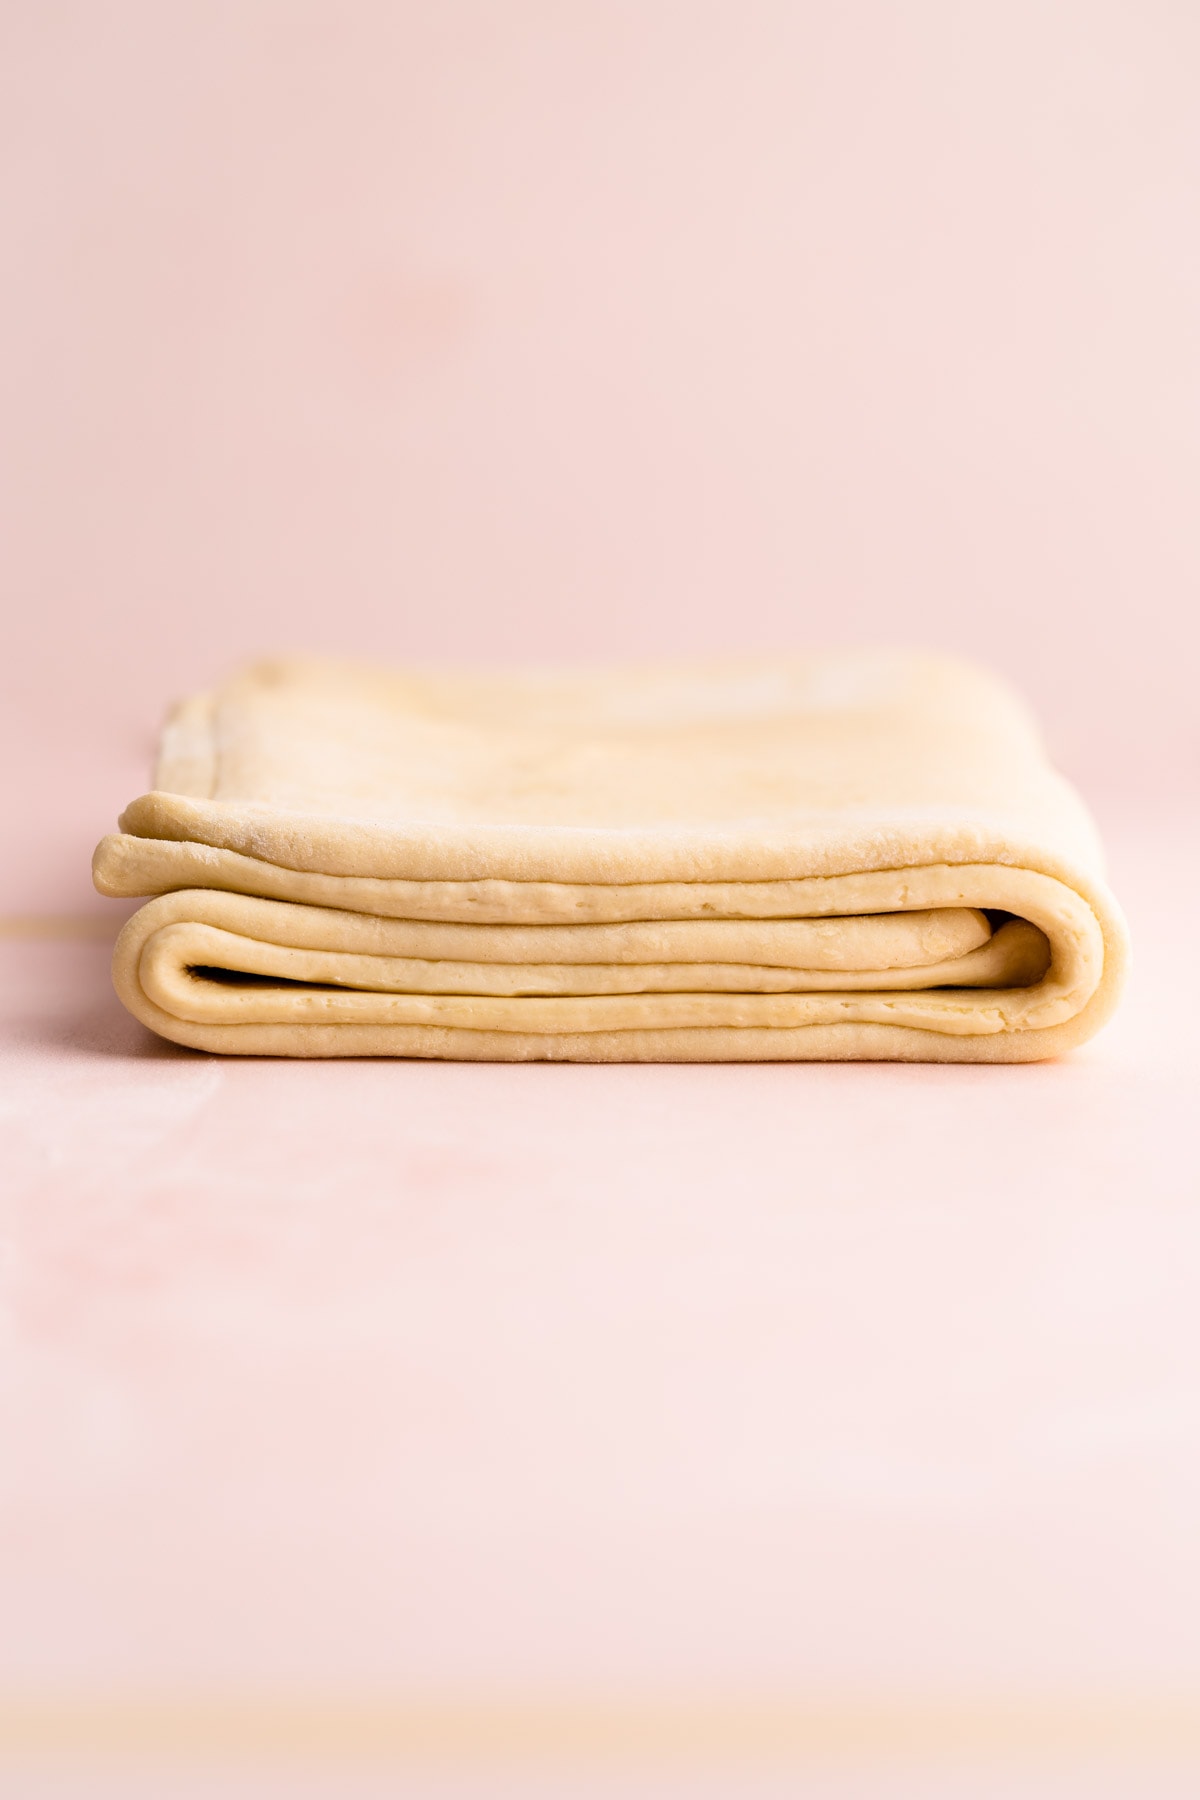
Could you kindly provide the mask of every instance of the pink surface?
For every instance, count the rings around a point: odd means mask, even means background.
[[[0,631],[6,807],[0,914],[121,916],[89,890],[90,847],[145,779],[164,704],[248,655],[292,647],[442,660],[609,659],[878,640],[957,648],[1005,670],[1039,707],[1055,755],[1099,804],[1138,960],[1118,1021],[1069,1063],[1037,1068],[537,1068],[219,1063],[152,1043],[115,1005],[102,942],[0,938],[3,1072],[0,1088],[0,1788],[29,1796],[464,1794],[545,1794],[1073,1797],[1192,1795],[1200,1781],[1200,1202],[1189,1118],[1199,1071],[1179,919],[1194,896],[1200,381],[1200,13],[1175,4],[815,5],[798,0],[239,1],[67,0],[0,18]]]

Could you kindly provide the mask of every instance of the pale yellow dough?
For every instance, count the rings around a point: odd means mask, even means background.
[[[1091,1036],[1115,1005],[1126,957],[1124,923],[1102,880],[1097,836],[1078,798],[1048,764],[1023,706],[992,676],[948,659],[861,652],[753,664],[576,674],[466,675],[396,672],[304,661],[263,665],[180,707],[166,728],[154,791],[135,801],[95,853],[95,884],[107,895],[156,895],[128,923],[116,943],[113,979],[128,1009],[162,1035],[203,1050],[268,1055],[390,1055],[490,1059],[651,1060],[867,1059],[1014,1061],[1054,1056]]]

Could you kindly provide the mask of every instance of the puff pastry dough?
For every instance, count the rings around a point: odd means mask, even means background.
[[[1094,1033],[1115,1005],[1125,961],[1125,928],[1103,881],[1096,832],[1075,793],[1048,766],[1028,714],[1008,689],[984,672],[948,659],[862,652],[733,665],[582,673],[434,674],[291,660],[258,666],[178,708],[166,727],[154,790],[133,802],[95,854],[94,881],[103,894],[153,896],[121,931],[113,958],[116,987],[127,1008],[159,1034],[202,1050],[267,1055],[384,1055],[492,1059],[642,1060],[879,1059],[1016,1062],[1058,1055]]]

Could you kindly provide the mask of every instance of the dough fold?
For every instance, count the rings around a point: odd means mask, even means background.
[[[1097,836],[1077,796],[1048,766],[1029,716],[1007,688],[983,672],[948,659],[862,652],[753,664],[575,674],[445,675],[294,661],[260,665],[178,708],[166,726],[154,790],[133,802],[94,856],[95,885],[105,894],[152,896],[119,934],[114,981],[127,1008],[162,1036],[206,1051],[270,1055],[391,1055],[516,1060],[767,1060],[815,1058],[1014,1061],[1054,1056],[1091,1036],[1116,1004],[1126,956],[1124,924],[1102,878]]]

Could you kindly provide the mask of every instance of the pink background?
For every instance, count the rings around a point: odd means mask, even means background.
[[[0,7],[0,573],[7,812],[0,913],[40,919],[46,938],[0,934],[0,1772],[26,1796],[158,1796],[494,1794],[487,1708],[509,1706],[521,1794],[870,1797],[1192,1796],[1200,1779],[1200,1205],[1188,1113],[1200,1078],[1179,919],[1195,893],[1200,419],[1200,9],[1181,0],[852,0],[278,0],[10,0]],[[619,659],[887,640],[973,652],[1014,678],[1102,819],[1139,954],[1117,1022],[1075,1059],[1032,1069],[527,1069],[218,1062],[155,1043],[118,1009],[105,970],[116,908],[90,892],[89,850],[146,776],[164,705],[249,655],[290,647],[430,660]],[[569,1776],[554,1745],[566,1705],[587,1715]],[[445,1709],[428,1765],[412,1706]],[[657,1745],[652,1774],[622,1775],[642,1733]]]
[[[0,24],[3,335],[0,339],[0,546],[9,724],[31,792],[52,762],[59,833],[3,873],[11,907],[89,907],[75,835],[97,835],[143,776],[162,706],[247,655],[293,645],[424,659],[630,658],[874,639],[944,645],[987,657],[1029,692],[1067,769],[1092,784],[1161,791],[1195,755],[1200,462],[1200,10],[1178,0],[818,5],[801,0],[325,0],[75,0],[31,7],[9,0]]]

